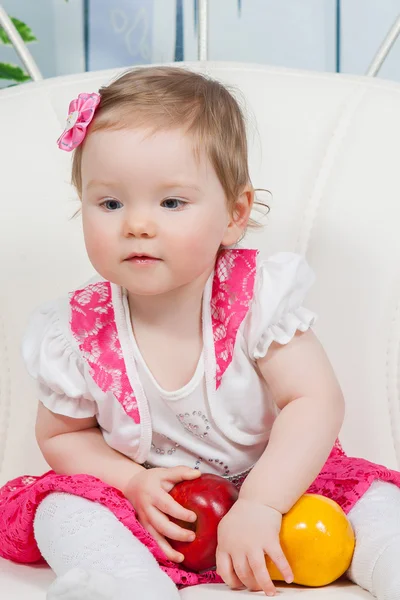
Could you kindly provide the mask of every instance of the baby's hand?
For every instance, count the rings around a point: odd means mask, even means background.
[[[275,595],[276,590],[267,571],[264,555],[267,554],[275,564],[288,583],[293,582],[293,573],[280,545],[279,536],[282,519],[282,515],[277,510],[254,501],[239,498],[228,513],[221,521],[218,528],[217,567],[217,572],[232,589],[245,587],[252,591],[259,591],[263,590],[266,595],[271,596]]]
[[[167,514],[182,521],[194,522],[197,518],[195,513],[184,508],[171,497],[169,493],[174,485],[182,481],[196,479],[201,473],[197,470],[182,466],[169,468],[154,468],[142,471],[130,480],[125,491],[126,496],[136,510],[139,522],[154,538],[169,559],[175,562],[180,562],[185,559],[182,554],[174,550],[165,538],[189,542],[194,540],[195,536],[194,532],[185,529],[170,521]]]

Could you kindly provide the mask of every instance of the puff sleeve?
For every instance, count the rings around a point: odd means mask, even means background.
[[[253,300],[250,311],[247,329],[247,340],[249,356],[253,360],[257,360],[265,356],[272,342],[283,344],[289,343],[297,331],[305,332],[313,325],[316,319],[316,315],[303,306],[304,299],[315,278],[313,271],[302,256],[291,253],[279,253],[262,262],[258,266]]]
[[[97,405],[89,394],[85,376],[85,367],[77,349],[73,348],[63,328],[63,322],[69,323],[69,317],[61,318],[56,303],[46,305],[33,314],[30,321],[22,343],[22,352],[29,374],[37,381],[39,399],[49,410],[55,413],[74,418],[85,418],[95,416],[97,412]]]

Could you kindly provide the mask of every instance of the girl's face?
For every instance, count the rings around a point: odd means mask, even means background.
[[[82,158],[82,213],[85,241],[89,257],[94,267],[101,276],[127,289],[131,294],[150,295],[166,293],[209,275],[213,269],[216,255],[221,244],[230,245],[237,241],[246,225],[251,207],[252,195],[248,190],[238,200],[238,210],[234,219],[230,214],[223,189],[211,164],[205,156],[195,157],[191,138],[181,130],[170,130],[151,133],[143,129],[105,130],[92,133],[86,140]]]

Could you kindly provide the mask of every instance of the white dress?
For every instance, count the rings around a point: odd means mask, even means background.
[[[77,303],[71,304],[72,295],[47,304],[33,315],[23,343],[23,354],[30,374],[37,380],[39,400],[52,412],[75,418],[96,417],[107,444],[133,460],[146,466],[166,467],[184,465],[227,477],[239,484],[264,451],[277,413],[277,409],[257,368],[256,360],[264,356],[272,342],[287,344],[298,330],[305,331],[314,323],[315,315],[302,306],[305,295],[314,280],[314,275],[303,258],[292,253],[280,253],[263,262],[252,250],[228,250],[218,262],[205,287],[203,298],[203,352],[191,381],[180,389],[172,392],[163,390],[157,383],[142,357],[131,328],[127,295],[123,289],[107,282],[89,284],[76,293]],[[91,315],[96,314],[95,326],[82,325],[80,308],[90,304]],[[102,320],[115,328],[115,335],[108,334],[108,329],[101,330]],[[110,298],[107,302],[101,296],[106,289],[110,289]]]

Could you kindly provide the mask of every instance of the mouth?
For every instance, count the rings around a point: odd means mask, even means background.
[[[151,255],[143,253],[131,253],[124,261],[129,262],[135,264],[151,264],[157,262],[159,262],[161,259]]]

